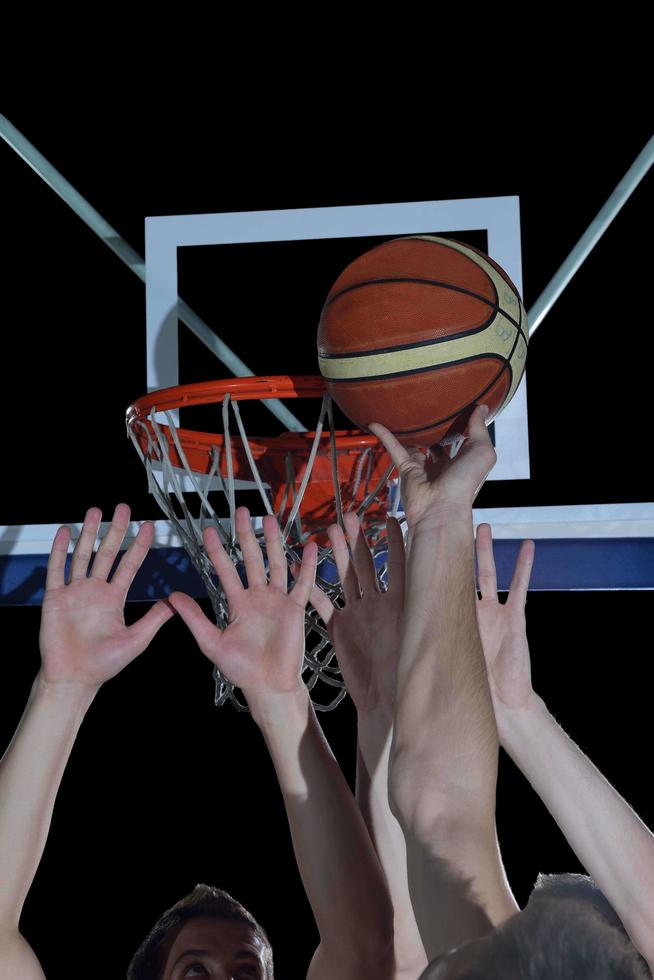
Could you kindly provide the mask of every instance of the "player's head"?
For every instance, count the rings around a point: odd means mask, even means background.
[[[185,980],[213,973],[212,967],[217,964],[226,976],[233,976],[247,980],[273,980],[273,965],[272,950],[266,933],[250,913],[226,892],[208,885],[198,884],[192,891],[164,913],[150,931],[135,954],[128,968],[127,980]]]
[[[526,908],[487,935],[438,958],[427,967],[420,980],[550,980],[555,977],[559,980],[646,980],[650,975],[645,962],[631,943],[618,917],[601,893],[588,884],[588,879],[575,875],[541,876]]]

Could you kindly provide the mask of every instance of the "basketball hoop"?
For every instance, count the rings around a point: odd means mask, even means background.
[[[318,543],[317,584],[339,605],[343,598],[326,532],[328,525],[337,522],[343,527],[343,513],[355,510],[373,550],[382,584],[385,578],[385,530],[388,513],[396,515],[399,503],[398,481],[390,481],[395,466],[375,436],[356,430],[339,432],[334,429],[331,399],[320,376],[235,378],[160,389],[137,400],[126,411],[127,432],[147,472],[149,488],[180,537],[208,592],[218,627],[225,629],[229,613],[222,586],[204,549],[201,532],[208,524],[215,526],[228,553],[237,568],[243,568],[243,558],[235,534],[236,482],[246,480],[258,489],[266,513],[275,516],[282,530],[282,542],[289,566],[300,560],[302,547],[310,538]],[[237,402],[269,398],[313,398],[323,397],[315,432],[284,433],[276,437],[247,437]],[[320,680],[338,692],[328,705],[313,701],[317,710],[332,710],[346,694],[326,629],[313,607],[307,607],[305,618],[305,650],[302,675],[310,692]],[[221,403],[222,434],[178,428],[171,413],[175,409]],[[239,700],[230,681],[214,668],[216,706],[230,700],[239,711],[249,710]],[[227,498],[229,519],[218,518],[212,496],[216,492]],[[262,527],[252,522],[265,558]],[[191,494],[197,503],[197,516],[193,516],[187,498]],[[230,432],[230,407],[236,422],[238,437]],[[163,413],[168,425],[156,420]]]

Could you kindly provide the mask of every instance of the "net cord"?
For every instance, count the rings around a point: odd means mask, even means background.
[[[224,629],[228,621],[229,612],[218,577],[203,547],[202,532],[207,523],[212,523],[218,530],[232,560],[242,563],[243,557],[236,541],[234,518],[236,506],[231,434],[229,430],[229,405],[231,401],[247,459],[267,512],[274,515],[253,455],[238,407],[227,392],[223,400],[222,409],[227,475],[225,480],[220,469],[221,452],[215,445],[211,450],[211,468],[204,481],[191,470],[172,417],[166,412],[171,440],[176,450],[183,471],[189,478],[200,503],[200,516],[196,523],[183,496],[182,485],[170,460],[167,438],[155,419],[156,407],[151,408],[150,428],[143,422],[137,422],[146,435],[148,454],[144,454],[134,431],[128,428],[129,436],[146,470],[149,489],[177,532],[193,564],[203,580],[213,607],[217,627]],[[342,527],[343,503],[339,479],[332,406],[330,396],[324,395],[318,423],[302,481],[296,495],[292,455],[288,454],[286,461],[286,485],[280,519],[289,497],[294,501],[284,530],[283,545],[288,561],[299,562],[302,556],[289,540],[291,528],[295,525],[299,545],[305,540],[300,514],[300,508],[318,451],[326,414],[329,421],[333,480],[337,515]],[[327,630],[313,607],[308,607],[305,616],[305,650],[301,674],[310,692],[320,680],[339,691],[329,704],[313,703],[317,711],[331,711],[342,701],[346,693]],[[214,702],[218,707],[230,700],[238,711],[247,712],[248,706],[240,702],[230,681],[214,667],[215,691]],[[230,514],[230,535],[226,533],[208,497],[210,486],[216,477],[228,502]],[[366,449],[357,464],[348,510],[352,510],[366,466],[364,491],[368,490],[374,458],[370,449]],[[342,588],[318,573],[322,563],[333,562],[332,549],[319,547],[317,580],[333,602],[342,604]],[[375,500],[395,467],[391,465],[375,488],[357,509],[358,517]],[[152,458],[161,465],[161,486],[153,473]],[[173,497],[177,499],[184,518],[179,518],[172,507]],[[318,642],[311,647],[308,641],[312,632],[318,636]],[[398,493],[394,502],[397,513]],[[375,526],[373,536],[380,531]]]
[[[327,393],[323,397],[319,419],[316,428],[315,435],[302,481],[296,498],[282,535],[283,544],[287,541],[289,533],[300,507],[313,467],[317,453],[324,424],[324,420],[327,407],[331,405],[331,399]]]

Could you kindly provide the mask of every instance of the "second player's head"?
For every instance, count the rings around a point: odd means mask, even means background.
[[[526,907],[487,935],[439,957],[427,967],[419,980],[554,980],[648,980],[650,975],[646,965],[629,939],[615,913],[602,894],[579,875],[541,876]]]
[[[250,913],[225,891],[199,883],[192,891],[164,913],[152,928],[134,956],[128,969],[127,980],[199,980],[204,976],[233,977],[239,980],[273,980],[272,950],[266,933]]]

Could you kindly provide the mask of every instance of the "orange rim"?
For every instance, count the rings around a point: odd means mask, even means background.
[[[241,401],[275,398],[284,399],[322,397],[326,390],[325,380],[320,376],[281,376],[259,377],[254,376],[195,383],[156,390],[138,399],[127,408],[126,418],[127,426],[131,427],[138,422],[146,422],[151,412],[166,411],[205,404],[220,403],[228,392],[232,400]],[[305,446],[309,448],[315,432],[287,432],[275,437],[250,437],[250,443],[272,449],[301,451]],[[358,450],[381,445],[374,435],[357,430],[335,433],[336,444],[340,450]],[[224,435],[179,429],[178,435],[182,444],[201,444],[203,448],[211,441],[217,445],[222,445]],[[232,436],[232,443],[238,445],[240,441],[237,436]],[[329,439],[329,432],[320,439]]]
[[[223,479],[229,474],[230,468],[223,451],[226,447],[225,434],[183,429],[155,422],[152,414],[186,407],[221,403],[227,393],[234,400],[254,400],[270,398],[320,398],[327,392],[325,382],[321,376],[274,376],[237,378],[197,383],[156,390],[134,402],[126,411],[127,426],[145,458],[161,463],[161,437],[165,442],[164,453],[173,467],[188,470],[198,475],[207,475],[217,466]],[[375,435],[356,430],[334,432],[334,442],[339,461],[337,470],[341,493],[352,492],[350,506],[362,504],[367,495],[369,483],[381,489],[383,479],[388,484],[392,463],[389,455]],[[248,436],[249,450],[262,479],[271,488],[273,509],[280,512],[288,505],[288,455],[295,459],[293,483],[297,491],[303,476],[303,467],[308,464],[316,432],[287,432],[271,437]],[[332,435],[329,430],[321,434],[313,461],[310,480],[305,486],[301,507],[304,528],[321,531],[336,519],[332,451]],[[230,435],[231,474],[234,479],[252,480],[252,470],[243,439],[234,434]],[[370,501],[362,518],[364,522],[380,522],[385,518],[386,504],[377,498]],[[365,453],[370,453],[370,469],[365,480],[361,482],[360,461]]]

